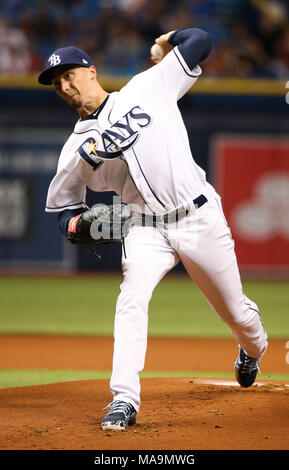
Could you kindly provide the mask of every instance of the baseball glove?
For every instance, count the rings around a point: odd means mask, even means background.
[[[74,244],[87,245],[111,243],[120,241],[127,235],[132,217],[132,213],[129,205],[124,204],[105,205],[96,205],[90,209],[70,219],[67,232],[67,239]]]

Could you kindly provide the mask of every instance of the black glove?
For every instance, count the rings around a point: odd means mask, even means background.
[[[119,242],[127,235],[132,217],[130,205],[122,204],[104,205],[97,205],[81,214],[70,219],[67,232],[67,239],[74,244],[82,244],[86,245],[111,243],[115,242]]]

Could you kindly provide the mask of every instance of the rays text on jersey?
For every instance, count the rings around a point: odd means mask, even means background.
[[[79,148],[78,151],[82,157],[89,163],[97,158],[102,159],[111,159],[119,157],[126,151],[133,147],[138,139],[142,129],[146,127],[151,123],[151,119],[150,115],[143,111],[140,106],[135,106],[120,119],[101,133],[97,141],[91,137],[85,140]]]

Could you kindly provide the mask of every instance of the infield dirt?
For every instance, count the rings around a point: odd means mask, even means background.
[[[187,378],[141,378],[142,402],[136,425],[123,432],[103,432],[100,425],[104,412],[102,408],[111,401],[108,380],[96,380],[60,383],[27,387],[19,387],[0,390],[0,449],[65,450],[204,450],[289,450],[288,424],[289,412],[288,406],[289,388],[285,382],[263,381],[260,374],[255,386],[242,390],[234,380]],[[81,369],[110,370],[112,355],[112,338],[83,337],[17,336],[1,336],[0,368],[47,369]],[[149,338],[145,370],[157,370],[232,371],[237,352],[236,343],[232,340],[211,339]],[[289,366],[285,360],[285,341],[272,340],[262,362],[262,373],[288,373]]]

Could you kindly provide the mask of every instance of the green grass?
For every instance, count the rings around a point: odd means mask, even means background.
[[[119,293],[119,285],[122,279],[118,275],[110,277],[93,276],[83,277],[35,278],[0,278],[1,309],[0,318],[0,333],[57,334],[112,335],[116,299]],[[204,296],[187,277],[167,276],[155,289],[150,305],[149,314],[149,336],[232,337],[229,329],[212,310]],[[271,338],[289,338],[289,323],[288,318],[289,290],[287,282],[248,281],[243,283],[245,294],[259,305],[266,330]]]
[[[111,372],[109,371],[103,371],[83,370],[79,371],[69,370],[29,370],[11,369],[7,370],[3,369],[0,372],[0,388],[18,387],[40,385],[53,383],[89,380],[109,379]],[[221,372],[179,371],[145,371],[140,374],[140,378],[165,377],[183,377],[200,378],[207,377],[214,378],[235,379],[233,373],[227,372]],[[289,381],[289,374],[263,374],[257,377],[259,381],[266,380],[274,380]]]
[[[60,277],[54,278],[46,277],[0,278],[1,307],[0,312],[0,334],[61,334],[92,335],[113,335],[113,328],[115,304],[119,291],[119,285],[122,279],[121,275],[105,276],[96,275],[84,277]],[[187,277],[179,276],[166,276],[154,291],[149,310],[149,336],[218,337],[232,337],[230,330],[212,310],[203,295]],[[289,294],[288,282],[274,281],[248,281],[243,283],[245,294],[258,304],[262,314],[263,321],[270,338],[280,338],[289,340],[289,323],[288,316]],[[20,370],[0,370],[0,387],[9,387],[78,380],[90,380],[110,377],[110,371],[64,371],[38,370],[34,371]],[[201,377],[207,376],[229,378],[233,378],[233,374],[210,372],[206,373],[182,371],[168,372],[154,372],[146,371],[141,374],[142,377],[164,376]],[[289,375],[262,375],[260,380],[289,380]]]
[[[0,317],[0,333],[71,334],[93,334],[106,335],[111,334],[112,330],[115,305],[115,301],[119,291],[119,284],[120,278],[115,277],[102,279],[98,277],[94,278],[61,277],[57,278],[44,278],[0,279],[0,293],[2,301]]]

